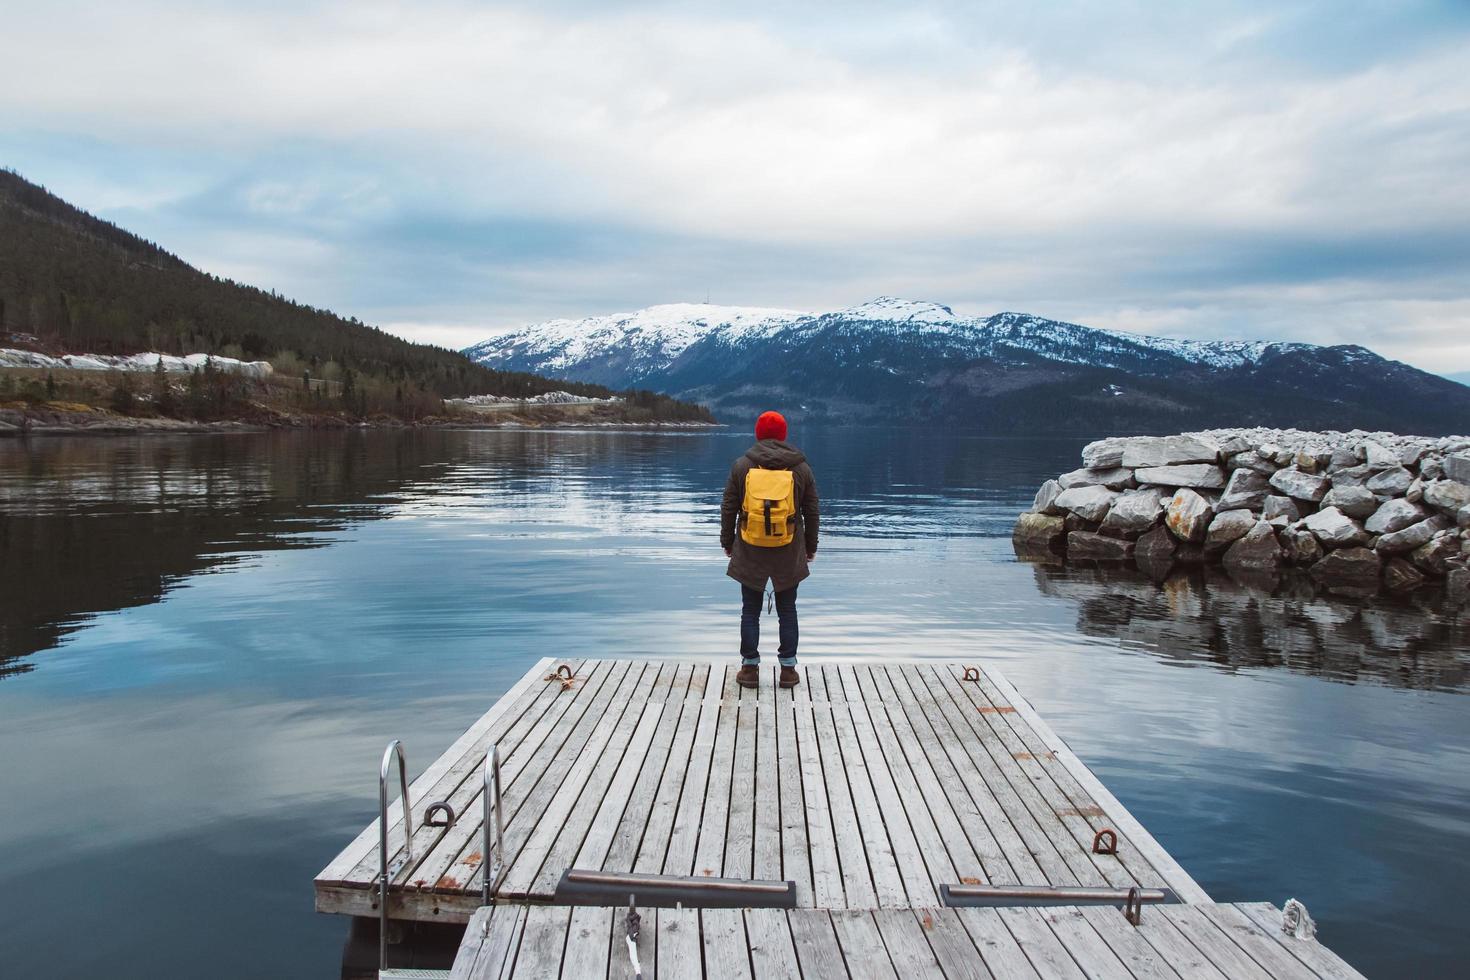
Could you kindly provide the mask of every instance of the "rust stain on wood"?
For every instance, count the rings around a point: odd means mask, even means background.
[[[1057,815],[1061,817],[1101,817],[1106,815],[1102,808],[1095,806],[1076,807],[1072,807],[1056,810]]]
[[[446,874],[438,879],[435,885],[436,888],[445,889],[456,889],[460,887],[460,883],[450,875]]]
[[[932,915],[926,911],[921,921],[922,927],[927,931],[931,931],[934,926]]]
[[[961,876],[961,882],[966,884],[977,885],[985,884],[980,878],[970,876]]]
[[[1045,760],[1049,761],[1055,759],[1055,753],[1051,751],[1038,754],[1023,751],[1021,752],[1012,752],[1013,758],[1019,761]]]
[[[461,860],[462,864],[478,866],[482,861],[482,854],[478,850],[469,854]]]
[[[985,714],[1008,714],[1013,713],[1017,710],[1012,706],[1007,705],[999,706],[987,706],[978,707],[979,712]]]

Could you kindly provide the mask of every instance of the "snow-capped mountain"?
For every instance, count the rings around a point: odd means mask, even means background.
[[[777,403],[800,415],[841,419],[942,419],[1027,429],[1093,429],[1118,425],[1175,431],[1183,424],[1263,424],[1418,428],[1463,427],[1470,411],[1466,388],[1381,357],[1361,347],[1238,341],[1196,342],[1098,329],[1015,312],[971,318],[940,304],[884,296],[851,308],[817,313],[761,308],[676,304],[580,320],[552,320],[488,339],[464,352],[490,368],[526,371],[623,388],[647,388],[710,403],[727,414]]]

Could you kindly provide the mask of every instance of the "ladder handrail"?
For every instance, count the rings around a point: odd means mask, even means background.
[[[413,829],[406,766],[405,753],[400,740],[395,739],[387,746],[380,765],[379,791],[380,813],[380,839],[379,843],[380,871],[379,921],[380,927],[380,969],[386,969],[386,956],[388,921],[388,889],[390,877],[388,859],[388,809],[387,786],[389,771],[395,755],[397,759],[403,812],[405,862],[411,862],[413,857]]]
[[[486,756],[483,775],[484,789],[482,798],[483,818],[483,843],[482,848],[484,867],[483,904],[490,904],[494,890],[504,869],[504,823],[499,749],[498,744],[492,745]],[[492,842],[491,826],[492,810],[494,819],[494,837]],[[492,866],[492,853],[495,861]]]

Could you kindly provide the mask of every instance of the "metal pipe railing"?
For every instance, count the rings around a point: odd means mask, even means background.
[[[482,848],[484,872],[483,893],[483,904],[489,905],[504,869],[504,821],[499,747],[495,743],[487,753],[484,768],[484,790],[482,798],[483,816],[483,841]],[[492,815],[494,823],[494,831],[492,840]]]
[[[388,890],[391,876],[388,861],[388,807],[387,784],[390,767],[396,756],[398,766],[403,816],[405,862],[411,862],[413,855],[412,847],[413,829],[404,750],[400,741],[394,739],[385,750],[380,767],[379,791],[380,813],[380,877],[379,913],[380,925],[380,969],[386,969],[386,959],[388,920]]]

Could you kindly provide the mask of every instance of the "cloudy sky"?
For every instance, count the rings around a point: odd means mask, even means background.
[[[1054,3],[762,4],[551,2],[519,5],[256,2],[8,4],[0,71],[0,163],[199,265],[418,338],[458,347],[521,323],[685,300],[831,310],[886,293],[939,301],[964,312],[1024,311],[1094,325],[1196,338],[1237,337],[1359,343],[1437,372],[1470,370],[1470,3]]]

